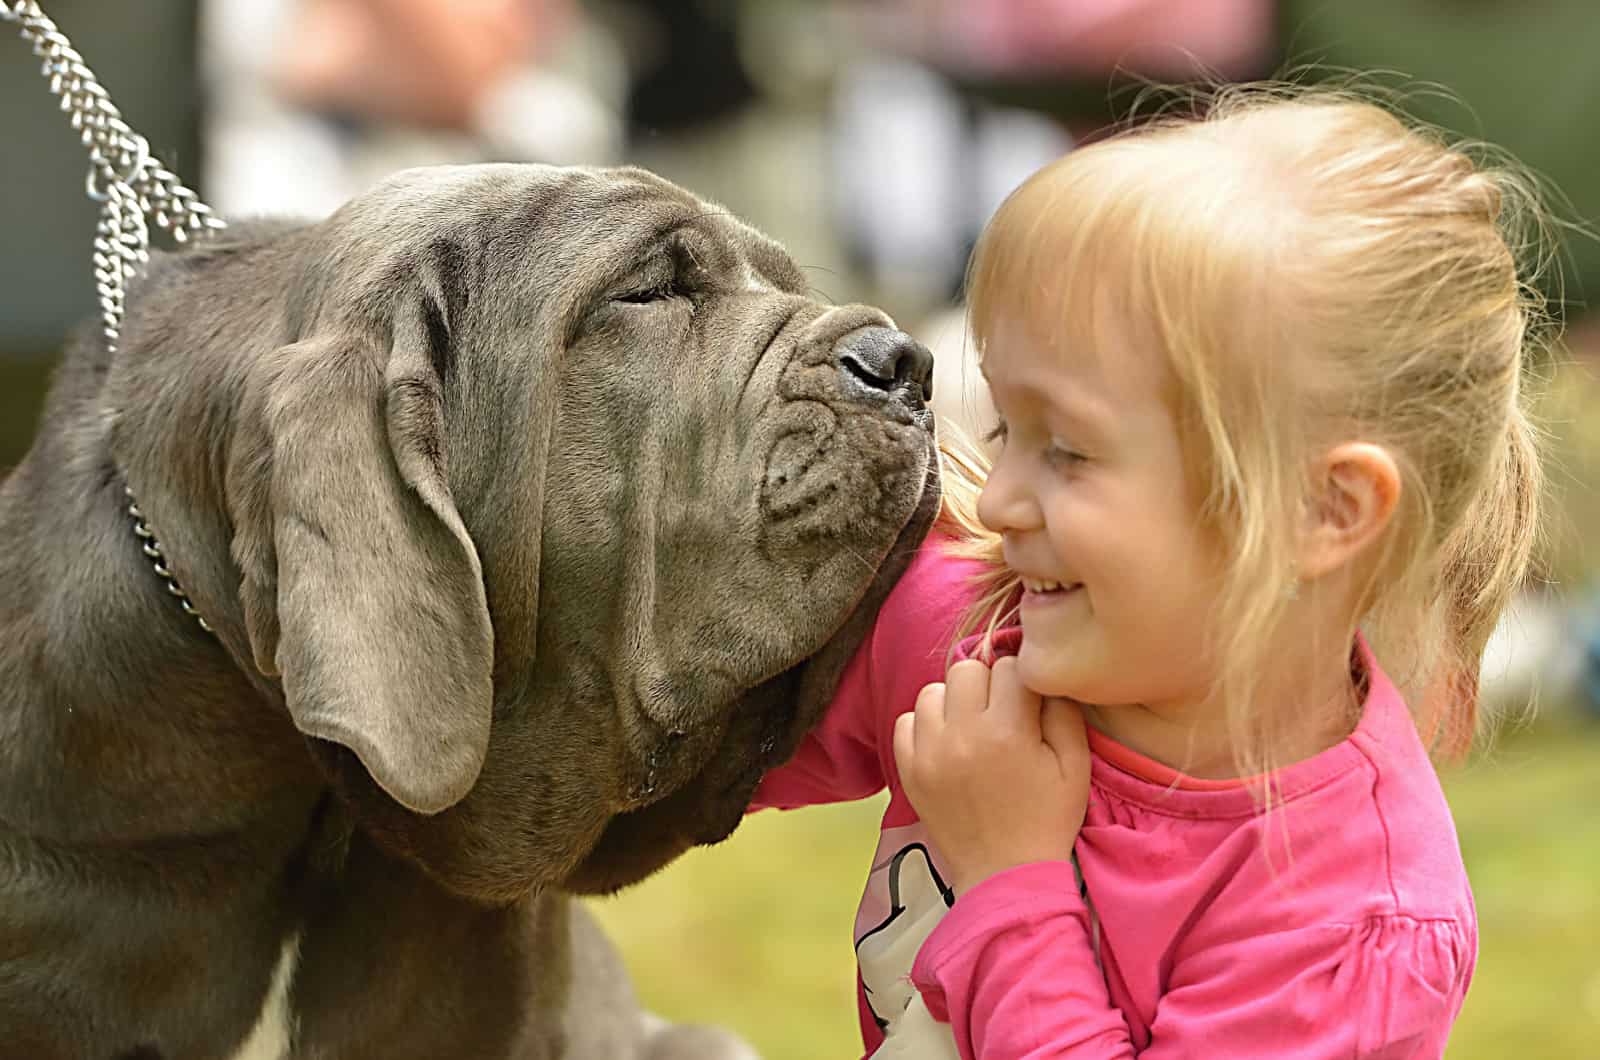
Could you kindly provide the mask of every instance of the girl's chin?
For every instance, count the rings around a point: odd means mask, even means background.
[[[1079,699],[1084,686],[1082,675],[1075,672],[1071,664],[1071,656],[1057,638],[1049,635],[1037,636],[1030,633],[1024,623],[1024,632],[1018,658],[1018,670],[1022,683],[1032,692],[1041,696]]]

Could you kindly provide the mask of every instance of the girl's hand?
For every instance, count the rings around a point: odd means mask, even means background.
[[[1083,717],[1076,703],[1061,699],[1043,700],[1020,683],[1015,657],[1003,657],[990,669],[978,660],[963,660],[950,668],[946,682],[925,685],[912,711],[897,718],[893,746],[903,786],[945,861],[958,895],[995,873],[1030,862],[1068,859],[1085,815],[1090,765]]]

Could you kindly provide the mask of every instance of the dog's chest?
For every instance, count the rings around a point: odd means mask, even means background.
[[[294,935],[285,941],[265,994],[257,1020],[249,1036],[229,1060],[288,1060],[295,1024],[290,1003],[290,990],[299,956],[299,935]]]

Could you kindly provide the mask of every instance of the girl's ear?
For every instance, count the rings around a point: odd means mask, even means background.
[[[1348,567],[1383,534],[1392,519],[1401,492],[1401,475],[1390,451],[1373,443],[1347,442],[1326,451],[1311,467],[1296,569],[1300,578],[1311,581]]]

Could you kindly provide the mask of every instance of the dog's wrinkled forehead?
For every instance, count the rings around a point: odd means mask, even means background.
[[[370,188],[328,219],[322,260],[308,264],[326,280],[357,283],[377,294],[401,271],[415,267],[423,258],[448,256],[452,267],[472,269],[471,284],[476,291],[531,284],[580,297],[615,283],[647,262],[652,252],[684,254],[727,290],[760,289],[802,294],[808,283],[784,249],[725,210],[654,174],[630,167],[568,167],[506,163],[464,166],[429,166],[400,171]],[[685,232],[693,235],[687,244],[671,239]]]

